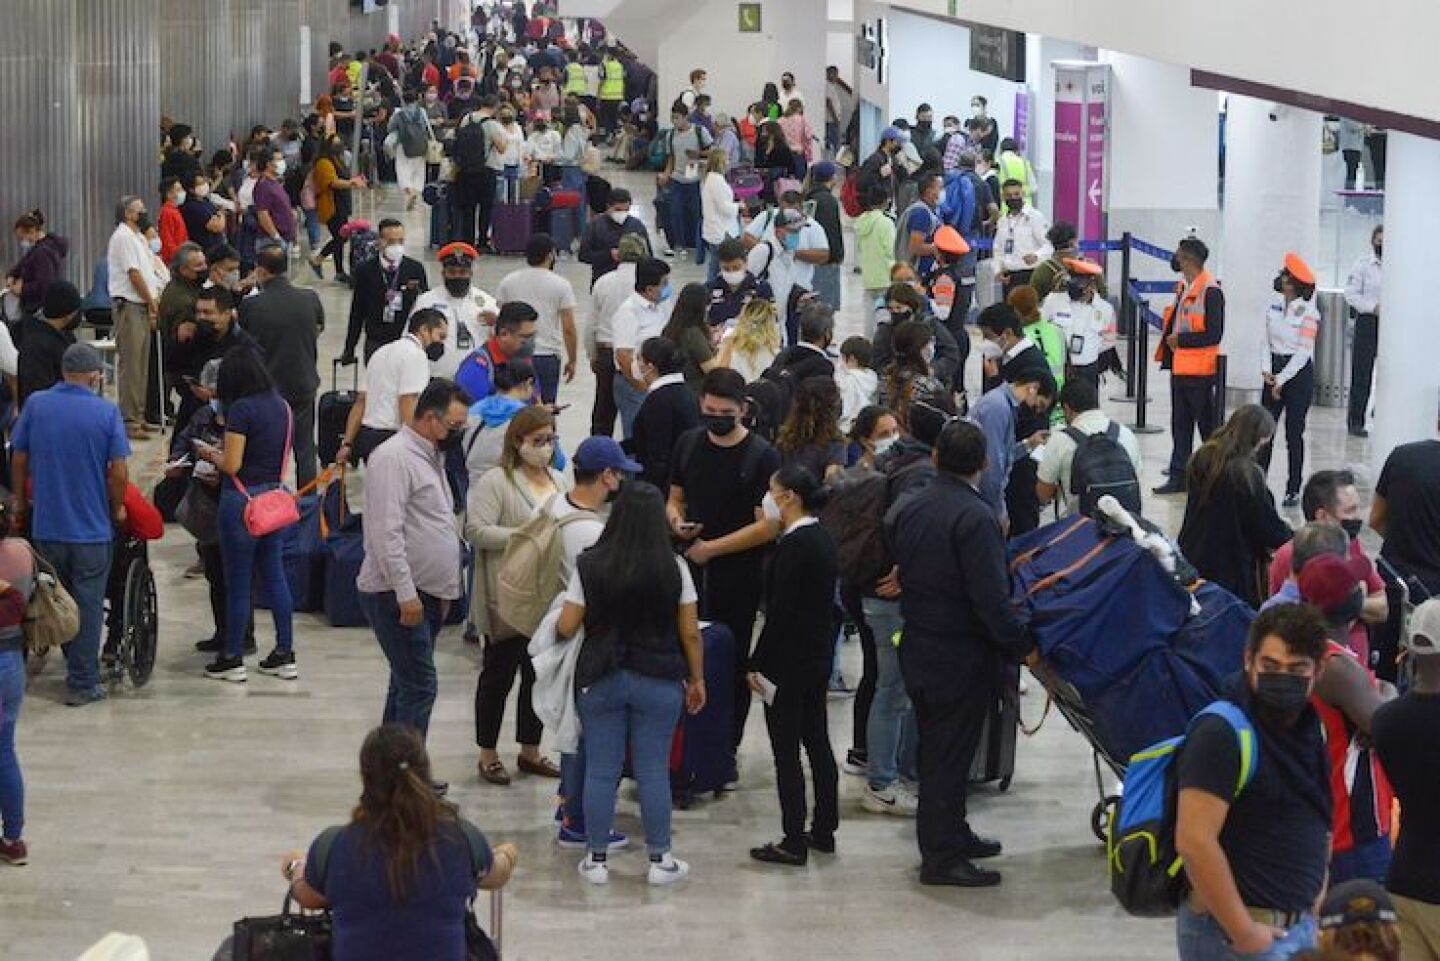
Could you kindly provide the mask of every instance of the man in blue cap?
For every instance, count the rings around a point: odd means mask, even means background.
[[[811,167],[810,176],[811,185],[804,199],[814,204],[812,220],[823,228],[829,245],[829,260],[814,267],[812,289],[822,301],[837,309],[841,307],[841,269],[845,256],[840,206],[833,189],[837,168],[832,161],[820,161]]]
[[[889,126],[882,131],[878,148],[861,166],[858,176],[857,186],[860,196],[867,196],[869,191],[877,186],[883,188],[893,203],[898,194],[898,188],[906,173],[899,160],[899,154],[904,150],[904,133],[896,126]]]

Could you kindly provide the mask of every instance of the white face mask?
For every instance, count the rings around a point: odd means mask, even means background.
[[[780,509],[774,498],[773,493],[767,492],[762,501],[762,510],[763,514],[766,519],[776,523],[781,522],[782,518]]]
[[[725,284],[731,287],[736,287],[740,285],[744,279],[747,273],[744,269],[739,271],[721,271],[720,274]]]
[[[157,254],[162,250],[162,242],[159,237],[149,239],[149,243],[150,249]]]
[[[1000,360],[1004,354],[1004,350],[996,342],[983,338],[979,345],[979,349],[982,359]]]
[[[174,199],[175,206],[179,206],[184,204],[187,198],[187,194],[183,191],[178,192]]]
[[[384,256],[387,261],[393,264],[398,264],[404,258],[404,249],[403,244],[393,244],[388,246],[384,250]]]
[[[274,163],[276,178],[280,178],[285,175],[287,167],[285,159],[281,158]]]
[[[630,214],[628,210],[612,210],[608,212],[611,220],[618,225],[622,226],[628,221]]]
[[[899,435],[888,435],[875,441],[873,445],[876,457],[882,456],[892,449],[899,439]]]
[[[202,199],[208,196],[210,192],[210,188],[208,184],[199,184],[194,191],[195,196]]]
[[[985,108],[981,105],[972,105],[971,108],[972,116],[975,118],[983,118],[985,114]]]

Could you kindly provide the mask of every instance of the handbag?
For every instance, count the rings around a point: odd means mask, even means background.
[[[267,536],[299,522],[300,514],[296,496],[282,486],[252,497],[236,475],[232,475],[233,484],[247,500],[243,515],[243,520],[248,533],[255,538]],[[293,438],[293,413],[286,404],[287,431],[280,475],[283,479],[288,470],[290,449]]]
[[[34,654],[42,654],[51,648],[70,642],[79,631],[80,621],[78,606],[72,596],[64,587],[54,566],[31,546],[35,572],[33,592],[27,604],[22,627],[28,649]]]
[[[308,913],[292,910],[292,897],[287,890],[280,915],[241,919],[234,923],[232,954],[234,961],[327,961],[331,958],[332,918],[328,912]]]

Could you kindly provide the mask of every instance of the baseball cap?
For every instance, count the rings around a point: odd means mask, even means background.
[[[893,140],[898,141],[906,139],[898,127],[888,126],[881,132],[880,141]]]
[[[80,310],[82,303],[82,298],[74,284],[64,280],[56,280],[51,283],[45,292],[42,309],[45,317],[49,319],[58,319],[70,316]]]
[[[1417,606],[1411,617],[1409,647],[1410,653],[1416,655],[1433,655],[1440,654],[1440,599],[1429,599]]]
[[[644,468],[638,463],[628,458],[618,443],[611,437],[593,436],[583,441],[575,452],[573,459],[576,468],[583,471],[594,473],[609,469],[635,474],[642,472]]]
[[[1322,555],[1309,560],[1298,574],[1297,583],[1303,600],[1318,607],[1327,618],[1347,610],[1353,603],[1356,588],[1362,585],[1369,571],[1367,562],[1357,558],[1328,555]]]
[[[827,182],[834,178],[837,172],[837,168],[834,162],[828,161],[820,161],[813,165],[811,169],[811,174],[813,182]]]
[[[98,351],[88,343],[78,342],[68,346],[64,352],[62,359],[62,373],[67,374],[91,373],[103,371],[103,361]]]
[[[1321,929],[1331,929],[1369,923],[1398,923],[1398,917],[1392,900],[1384,888],[1375,881],[1361,878],[1349,881],[1332,887],[1322,903],[1318,923]]]

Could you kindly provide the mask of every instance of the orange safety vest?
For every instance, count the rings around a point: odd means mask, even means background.
[[[1168,348],[1165,339],[1175,330],[1182,333],[1203,333],[1205,329],[1205,299],[1208,289],[1219,286],[1209,271],[1202,271],[1187,290],[1181,281],[1176,287],[1177,301],[1166,307],[1163,316],[1162,340],[1155,354],[1155,360],[1163,362],[1165,352]],[[1178,347],[1174,349],[1171,364],[1172,374],[1176,376],[1215,376],[1218,366],[1219,344],[1207,347]],[[1176,321],[1176,305],[1180,307],[1178,325]]]

